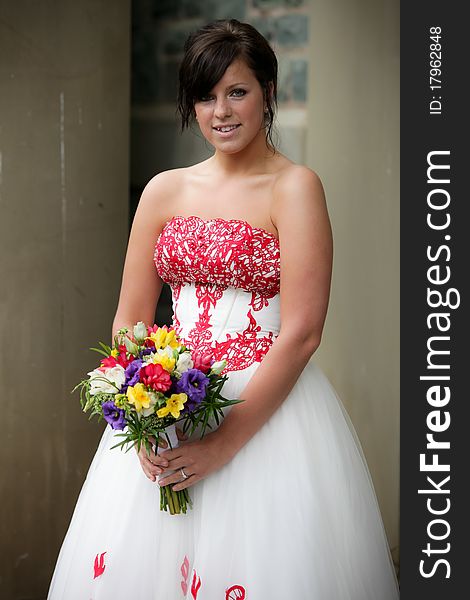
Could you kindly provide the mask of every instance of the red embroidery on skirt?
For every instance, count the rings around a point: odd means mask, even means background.
[[[191,588],[191,594],[194,600],[196,600],[198,592],[201,586],[201,580],[196,571],[194,569],[193,574],[193,578]]]
[[[243,331],[232,336],[226,334],[226,341],[212,341],[212,337],[209,308],[207,304],[203,304],[203,309],[195,326],[186,335],[182,336],[182,330],[175,313],[174,318],[174,328],[181,337],[184,344],[193,351],[204,351],[208,353],[212,353],[216,361],[226,360],[227,364],[223,372],[243,370],[255,362],[261,362],[276,338],[272,331],[265,335],[260,335],[262,328],[257,322],[250,309],[247,314],[249,324]],[[196,291],[197,300],[205,297],[204,291],[207,286],[200,286]]]
[[[188,589],[188,585],[187,583],[189,575],[189,561],[186,555],[183,562],[181,566],[181,573],[183,577],[183,579],[181,582],[181,587],[184,594],[185,596],[187,593]]]
[[[94,579],[95,579],[103,574],[106,567],[104,563],[104,555],[108,552],[104,552],[100,554],[97,554],[94,560]]]
[[[215,342],[214,354],[216,361],[226,359],[227,363],[225,371],[234,371],[241,370],[246,368],[255,362],[260,362],[271,346],[274,341],[274,336],[271,331],[267,336],[257,337],[261,331],[260,327],[250,311],[248,311],[247,316],[249,320],[249,324],[243,332],[238,333],[232,338],[227,333],[227,340],[222,342]]]
[[[234,585],[226,590],[226,600],[245,600],[246,596],[246,591],[244,587],[240,585]]]

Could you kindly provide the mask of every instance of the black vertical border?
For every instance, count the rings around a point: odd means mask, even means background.
[[[470,486],[470,395],[466,382],[470,367],[468,312],[470,265],[470,219],[466,218],[470,201],[467,185],[467,175],[470,171],[470,154],[467,147],[470,132],[468,117],[470,109],[466,91],[469,68],[470,26],[463,13],[465,3],[421,0],[401,3],[401,90],[401,433],[401,549],[400,582],[402,600],[459,599],[468,595],[467,580],[470,576],[469,553],[469,525],[470,497],[465,488]],[[441,349],[450,349],[450,355],[442,355],[439,363],[450,364],[450,381],[440,383],[449,386],[451,394],[449,404],[440,408],[442,417],[447,410],[452,422],[447,430],[435,435],[436,439],[450,442],[450,450],[439,450],[439,462],[450,464],[450,472],[420,472],[419,455],[427,451],[429,463],[433,451],[426,450],[427,416],[434,408],[427,402],[426,393],[432,382],[420,380],[420,375],[431,374],[427,367],[427,343],[430,336],[440,334],[435,325],[429,330],[426,320],[430,312],[448,312],[452,323],[448,332],[449,342],[441,342]],[[430,91],[430,27],[441,27],[442,90]],[[449,150],[451,155],[435,160],[450,165],[449,185],[434,185],[427,182],[428,152]],[[427,301],[427,287],[444,291],[452,286],[460,293],[460,307],[453,309],[442,307],[431,309]],[[429,210],[427,196],[432,187],[446,188],[452,198],[448,209],[440,212]],[[449,536],[439,541],[430,538],[427,530],[431,521],[439,518],[446,519],[450,528]],[[429,267],[438,263],[443,272],[448,265],[451,274],[449,282],[438,286],[429,283],[427,273]],[[449,228],[443,231],[431,230],[426,221],[428,212],[437,212],[436,219],[449,211],[451,220]],[[449,494],[419,494],[418,489],[433,489],[425,477],[430,476],[438,484],[450,474],[450,480],[440,488],[449,489]],[[442,97],[442,115],[430,114],[429,105],[433,95]],[[449,261],[445,249],[433,263],[426,255],[428,245],[434,257],[439,247],[446,245],[450,251]],[[434,509],[444,509],[450,500],[449,512],[439,516],[430,514],[427,507],[428,497]],[[430,528],[435,536],[444,536],[448,528],[443,524],[435,524]],[[423,571],[434,575],[426,578],[420,574],[420,563],[423,559]],[[433,551],[428,557],[423,551],[429,542]],[[439,559],[447,560],[449,565],[437,563]],[[443,376],[444,370],[431,372]]]

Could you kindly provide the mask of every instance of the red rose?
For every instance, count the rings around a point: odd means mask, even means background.
[[[142,368],[141,368],[139,376],[141,382],[145,385],[150,387],[156,391],[165,392],[171,387],[172,382],[169,373],[159,364],[149,364]]]

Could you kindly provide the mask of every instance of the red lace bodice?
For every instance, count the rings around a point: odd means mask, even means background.
[[[269,297],[279,292],[280,262],[279,242],[275,236],[264,229],[253,227],[245,221],[217,219],[205,220],[195,216],[186,217],[176,216],[168,221],[158,239],[155,250],[155,263],[160,277],[172,286],[190,283],[216,285],[224,288],[231,287],[239,288]]]
[[[173,288],[174,326],[189,348],[210,349],[216,360],[227,359],[226,371],[243,369],[255,362],[259,362],[269,349],[274,340],[276,333],[261,327],[253,313],[267,308],[274,297],[278,295],[280,283],[280,251],[279,242],[275,236],[264,229],[253,227],[245,221],[218,219],[205,220],[196,216],[185,217],[175,216],[167,222],[158,239],[155,247],[154,260],[159,276]],[[238,290],[249,292],[233,300],[239,303],[236,311],[240,326],[228,322],[230,333],[221,332],[214,338],[215,322],[221,320],[214,317],[219,302],[219,311],[225,311],[227,298],[222,302],[223,296]],[[186,294],[184,302],[186,308],[189,292],[191,305],[196,305],[197,316],[190,319],[191,325],[181,322],[179,316],[179,305],[183,288]]]

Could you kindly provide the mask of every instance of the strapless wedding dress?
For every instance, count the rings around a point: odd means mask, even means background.
[[[318,367],[310,360],[286,400],[264,426],[223,468],[189,489],[194,507],[185,515],[172,516],[159,510],[159,487],[143,475],[136,453],[109,449],[115,444],[114,431],[107,427],[90,468],[58,559],[49,594],[49,600],[268,600],[395,600],[400,595],[373,486],[357,437],[342,404]],[[237,398],[275,340],[280,328],[280,246],[274,235],[240,220],[205,220],[194,217],[172,217],[161,233],[155,246],[155,264],[160,277],[172,286],[175,328],[190,348],[210,347],[217,360],[226,358],[228,379],[223,391],[226,398]]]

